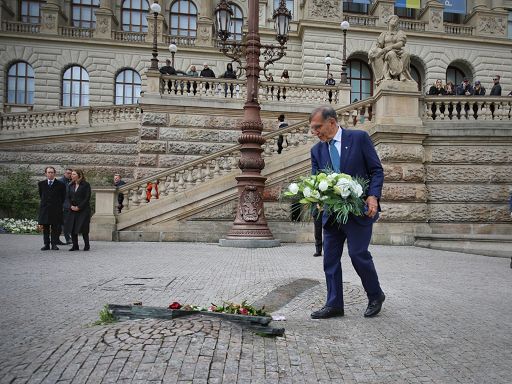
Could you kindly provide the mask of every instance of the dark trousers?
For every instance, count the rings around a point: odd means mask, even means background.
[[[43,225],[43,234],[44,244],[49,246],[50,244],[53,245],[57,245],[58,241],[59,241],[59,237],[61,230],[62,225],[60,224],[45,224],[47,225]]]
[[[71,236],[70,233],[65,231],[64,227],[66,226],[62,225],[62,231],[65,238],[66,242],[68,242],[71,240]],[[69,208],[63,210],[63,220],[64,224],[66,222],[69,215]]]
[[[84,242],[85,249],[90,247],[89,238],[89,233],[83,233],[82,235]],[[78,234],[71,234],[73,248],[78,248]]]
[[[326,278],[327,288],[327,295],[326,306],[338,308],[343,308],[344,304],[343,297],[341,258],[345,241],[347,239],[349,256],[353,266],[360,278],[369,300],[377,299],[382,293],[377,274],[372,257],[368,249],[370,242],[372,231],[372,225],[362,226],[349,217],[347,224],[340,225],[336,223],[332,223],[328,222],[324,224],[324,270]]]
[[[314,228],[315,244],[316,252],[321,254],[322,252],[322,244],[323,246],[322,233],[323,230],[322,225],[322,214],[317,215],[319,216],[314,216]]]

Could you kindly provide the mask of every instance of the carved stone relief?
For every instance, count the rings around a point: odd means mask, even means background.
[[[506,32],[506,25],[507,21],[504,17],[486,16],[482,16],[479,22],[478,28],[481,32],[489,34],[498,35],[504,35]]]
[[[211,40],[212,36],[211,35],[211,26],[207,25],[202,25],[201,27],[200,25],[198,32],[198,36],[197,38],[200,43],[204,44],[208,44]]]
[[[340,12],[340,4],[339,0],[310,0],[309,5],[309,15],[313,17],[328,19],[338,19]]]
[[[56,21],[57,19],[55,15],[53,14],[45,14],[43,22],[44,24],[47,29],[54,29],[56,26]]]
[[[431,24],[435,27],[437,28],[442,22],[443,19],[442,12],[441,10],[434,9],[436,10],[432,10],[431,17]]]
[[[244,221],[249,222],[257,222],[262,212],[262,199],[256,187],[251,185],[247,185],[242,193],[239,205],[240,215]]]
[[[109,26],[109,21],[107,17],[99,17],[97,21],[97,29],[100,33],[104,34],[107,33]]]

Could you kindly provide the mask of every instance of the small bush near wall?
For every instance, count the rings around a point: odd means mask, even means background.
[[[39,198],[37,188],[37,184],[33,179],[33,174],[26,168],[20,168],[14,172],[4,168],[0,168],[0,217],[37,219],[39,204]]]

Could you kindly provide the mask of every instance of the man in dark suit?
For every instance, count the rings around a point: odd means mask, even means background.
[[[55,168],[51,167],[46,167],[45,172],[47,179],[38,183],[38,188],[40,199],[40,206],[38,223],[43,226],[43,230],[44,246],[40,249],[45,251],[50,249],[50,243],[52,250],[58,250],[57,244],[59,241],[59,237],[63,220],[63,205],[66,194],[66,186],[55,178]]]
[[[327,285],[327,298],[325,306],[321,309],[312,313],[311,318],[320,319],[344,315],[341,258],[345,239],[348,243],[348,250],[351,261],[361,280],[369,301],[364,317],[372,317],[380,312],[385,296],[380,286],[376,270],[370,253],[368,249],[372,232],[372,224],[378,219],[379,204],[384,178],[383,169],[369,135],[365,131],[343,129],[338,125],[336,113],[331,107],[318,107],[310,114],[310,125],[312,133],[321,140],[311,149],[312,173],[315,174],[321,170],[328,169],[369,180],[369,185],[366,194],[366,216],[360,217],[350,215],[347,224],[339,224],[325,214],[323,218],[324,240],[324,269]]]

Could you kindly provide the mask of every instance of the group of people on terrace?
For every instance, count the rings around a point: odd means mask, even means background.
[[[471,85],[468,78],[464,78],[461,84],[455,86],[452,81],[449,81],[443,86],[441,79],[437,79],[428,91],[428,95],[452,95],[475,96],[481,96],[486,95],[486,88],[482,85],[480,80],[475,81],[474,85]],[[493,77],[493,85],[489,94],[491,96],[502,96],[502,90],[500,82],[500,74]],[[512,97],[512,91],[507,95]]]

